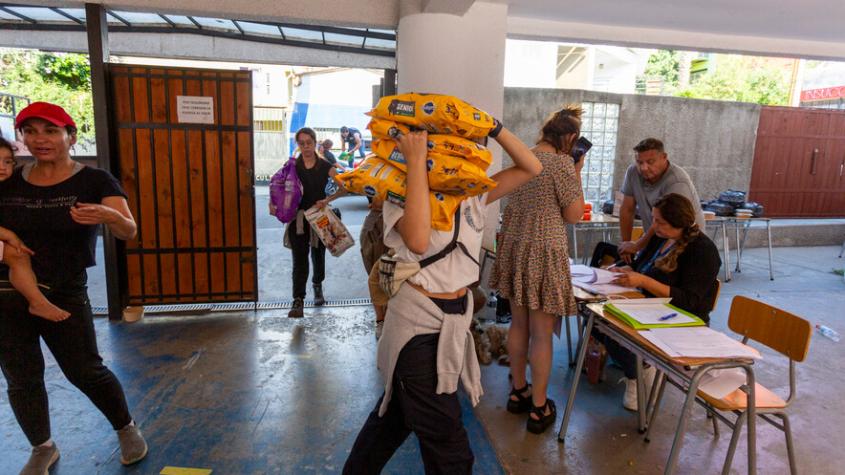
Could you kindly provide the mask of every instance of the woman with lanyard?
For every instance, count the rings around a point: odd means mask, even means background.
[[[304,317],[304,302],[309,271],[309,253],[313,269],[312,281],[315,306],[321,306],[325,304],[322,286],[325,276],[325,259],[326,247],[312,230],[304,215],[305,211],[313,206],[324,207],[332,200],[346,193],[341,187],[332,197],[326,198],[326,187],[330,179],[337,174],[337,170],[317,152],[317,138],[314,129],[305,127],[298,130],[294,138],[301,153],[296,160],[296,173],[302,185],[303,193],[295,220],[288,224],[285,230],[284,239],[285,246],[291,249],[293,265],[292,273],[293,287],[293,303],[288,315],[291,319]],[[270,214],[275,214],[274,205],[270,203]]]
[[[619,274],[615,284],[640,289],[646,297],[671,297],[671,304],[693,314],[707,322],[717,291],[716,281],[721,262],[717,248],[710,238],[699,230],[695,220],[695,211],[690,200],[679,194],[671,193],[660,198],[653,207],[653,225],[656,234],[629,267],[614,268],[610,269]],[[598,333],[593,334],[606,345],[609,354],[622,368],[625,374],[626,388],[623,405],[627,410],[637,410],[636,356],[612,339]],[[644,370],[645,387],[649,388],[655,373],[653,366]]]
[[[46,296],[54,303],[71,314],[65,319],[51,320],[30,315],[26,300],[18,293],[5,288],[0,294],[0,366],[8,384],[9,401],[18,422],[34,449],[21,474],[45,474],[60,456],[51,434],[47,394],[44,382],[45,365],[40,342],[42,338],[70,383],[82,391],[107,418],[116,432],[120,447],[120,462],[126,465],[140,461],[147,454],[147,445],[130,414],[121,384],[103,363],[98,351],[92,313],[87,293],[87,267],[95,266],[95,247],[99,225],[104,224],[115,238],[126,240],[135,237],[136,226],[120,184],[106,171],[82,165],[71,158],[70,151],[76,140],[76,126],[72,118],[58,105],[35,101],[17,115],[15,126],[22,134],[24,143],[36,161],[16,170],[0,189],[0,226],[11,228],[34,253],[31,260],[38,282],[47,286]]]
[[[487,206],[521,186],[542,171],[541,163],[525,144],[498,122],[488,135],[496,140],[511,157],[515,165],[494,175],[497,186],[487,193],[464,200],[457,211],[453,231],[432,231],[431,222],[432,214],[427,173],[427,133],[413,132],[395,139],[408,165],[405,209],[386,201],[383,210],[385,244],[395,252],[394,257],[399,262],[418,262],[439,254],[455,240],[457,247],[407,279],[389,301],[382,335],[378,344],[377,357],[378,367],[385,383],[383,395],[360,431],[343,470],[344,474],[374,474],[379,472],[411,432],[415,433],[419,442],[426,473],[471,473],[474,459],[462,421],[457,388],[459,378],[474,406],[482,394],[479,368],[469,328],[473,312],[472,299],[467,296],[467,286],[478,280],[479,269],[477,261],[487,214]]]

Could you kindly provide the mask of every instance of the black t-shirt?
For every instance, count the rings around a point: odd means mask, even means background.
[[[303,195],[298,208],[305,210],[310,208],[318,201],[326,198],[325,189],[329,179],[329,173],[333,166],[325,160],[317,158],[315,166],[307,170],[304,165],[301,156],[296,160],[296,167],[297,175],[303,187]]]
[[[21,169],[16,170],[13,175],[0,186],[0,225],[16,233],[26,245],[36,253],[31,259],[34,272],[40,282],[59,283],[76,276],[88,267],[95,266],[95,250],[98,226],[78,224],[72,220],[69,210],[76,202],[99,204],[103,198],[111,196],[127,197],[118,181],[106,171],[86,166],[63,182],[50,186],[39,186],[31,184],[24,180]],[[7,274],[7,268],[2,265],[2,275]]]
[[[326,149],[323,153],[324,158],[331,164],[333,165],[337,163],[336,157],[335,156],[331,151],[327,150]]]

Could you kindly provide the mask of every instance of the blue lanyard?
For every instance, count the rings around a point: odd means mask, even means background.
[[[656,260],[664,256],[670,252],[673,247],[674,247],[675,243],[674,243],[663,251],[659,251],[654,253],[650,259],[640,268],[639,273],[643,274],[647,274],[653,267]]]

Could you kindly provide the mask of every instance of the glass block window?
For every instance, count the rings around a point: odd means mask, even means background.
[[[582,171],[582,186],[584,191],[585,201],[592,203],[594,210],[600,209],[602,202],[612,197],[612,185],[619,118],[619,104],[592,102],[583,102],[582,135],[592,142],[593,146],[587,155],[586,162]]]

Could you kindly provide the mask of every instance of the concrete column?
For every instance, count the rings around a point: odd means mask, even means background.
[[[507,5],[478,2],[473,3],[463,15],[444,13],[431,13],[430,7],[424,11],[419,1],[403,1],[400,6],[400,16],[397,38],[398,91],[402,93],[409,92],[427,92],[453,95],[469,102],[498,118],[502,117],[504,105],[504,67],[507,24]],[[497,204],[490,207],[483,245],[492,250],[499,209]],[[492,174],[501,168],[502,149],[491,140],[494,161],[487,173]]]

